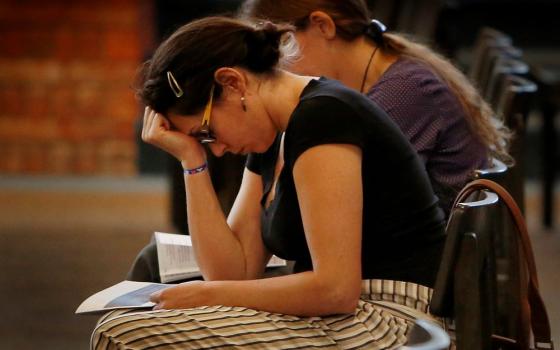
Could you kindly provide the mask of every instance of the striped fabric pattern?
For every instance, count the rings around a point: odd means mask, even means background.
[[[241,307],[207,306],[181,310],[164,310],[139,312],[135,310],[118,310],[107,314],[100,319],[91,339],[91,350],[112,349],[318,349],[389,349],[405,344],[407,334],[415,318],[419,316],[435,320],[426,312],[432,292],[429,288],[410,283],[394,281],[364,280],[362,286],[362,293],[358,306],[353,314],[339,315],[324,317],[300,317],[259,311]]]

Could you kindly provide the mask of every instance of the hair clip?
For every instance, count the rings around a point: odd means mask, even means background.
[[[372,25],[376,27],[377,27],[377,31],[381,32],[379,33],[384,33],[387,31],[387,27],[380,21],[376,19],[371,19],[370,23],[370,27]]]
[[[365,29],[365,34],[370,37],[373,41],[379,44],[383,43],[383,34],[387,31],[387,27],[380,21],[375,19],[372,19],[369,23]]]
[[[181,97],[183,95],[183,91],[176,80],[171,72],[172,71],[167,71],[167,76],[170,87],[173,92],[177,98]]]

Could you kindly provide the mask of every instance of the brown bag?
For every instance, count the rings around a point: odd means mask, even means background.
[[[471,182],[464,187],[457,196],[453,208],[458,203],[462,202],[473,192],[479,190],[488,190],[497,194],[507,208],[513,220],[521,246],[521,258],[526,264],[528,276],[527,286],[527,290],[522,292],[522,304],[521,320],[523,332],[514,340],[515,348],[522,349],[554,349],[553,343],[551,339],[551,334],[549,321],[545,306],[538,289],[538,283],[537,272],[532,248],[524,218],[518,206],[506,189],[491,180],[480,179]],[[511,339],[496,336],[492,338],[499,343],[511,343]],[[530,338],[531,330],[533,335],[532,344]]]

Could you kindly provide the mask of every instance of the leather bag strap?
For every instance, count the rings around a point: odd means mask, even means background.
[[[531,243],[529,237],[527,227],[523,216],[517,204],[507,190],[495,182],[484,179],[478,179],[467,184],[459,193],[454,203],[453,207],[467,198],[472,193],[477,190],[489,190],[497,194],[507,208],[509,213],[514,221],[520,243],[522,247],[522,251],[527,265],[528,273],[528,293],[527,295],[530,308],[531,327],[535,343],[535,349],[553,349],[549,320],[544,303],[540,295],[538,288],[538,282],[536,266]]]

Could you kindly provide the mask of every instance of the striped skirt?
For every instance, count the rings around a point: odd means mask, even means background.
[[[148,311],[119,310],[107,314],[101,318],[92,335],[91,342],[91,349],[235,349],[308,349],[313,348],[336,349],[389,349],[399,347],[405,343],[407,334],[416,318],[429,319],[441,325],[440,321],[429,315],[428,308],[432,292],[430,288],[407,282],[380,280],[363,280],[362,285],[362,294],[358,305],[353,314],[338,315],[323,317],[299,317],[254,310],[241,307],[206,306],[189,309]]]

